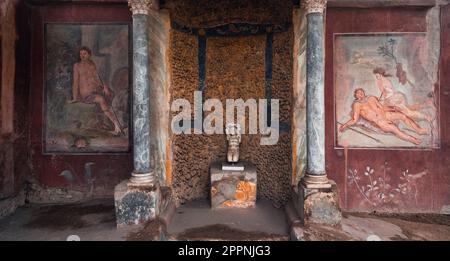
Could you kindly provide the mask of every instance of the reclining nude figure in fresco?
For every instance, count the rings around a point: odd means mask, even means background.
[[[99,76],[95,63],[90,59],[91,55],[91,50],[87,47],[81,47],[79,52],[80,62],[74,64],[73,69],[73,80],[72,91],[73,97],[68,103],[82,102],[90,104],[94,103],[99,105],[102,111],[114,125],[113,135],[118,135],[122,133],[121,127],[115,114],[114,113],[112,108],[109,104],[108,99],[111,100],[113,93],[106,85],[104,85]]]
[[[233,124],[229,123],[231,124],[227,124],[225,131],[226,133],[228,142],[227,159],[228,162],[234,163],[239,161],[239,145],[241,141],[241,129],[239,124]]]
[[[356,124],[361,118],[369,122],[384,132],[391,133],[401,139],[418,145],[423,141],[406,133],[400,129],[394,122],[401,121],[414,130],[418,134],[423,135],[428,134],[428,130],[419,126],[417,123],[402,112],[395,109],[395,107],[383,106],[375,96],[366,96],[364,91],[361,87],[354,91],[355,100],[352,105],[352,118],[342,125],[339,130],[342,132],[348,127]]]

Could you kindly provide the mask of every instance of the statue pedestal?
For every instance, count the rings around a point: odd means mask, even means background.
[[[253,164],[246,162],[242,162],[245,170],[222,170],[222,163],[216,162],[211,165],[210,170],[211,192],[211,206],[213,209],[224,208],[250,208],[255,206],[257,186],[257,175],[256,168]]]

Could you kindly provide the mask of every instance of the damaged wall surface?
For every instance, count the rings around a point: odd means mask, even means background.
[[[3,1],[0,5],[0,15],[1,27],[0,32],[1,46],[0,51],[1,91],[0,98],[1,96],[0,108],[1,114],[0,125],[1,129],[0,146],[0,216],[5,215],[15,210],[16,207],[24,204],[25,198],[25,180],[29,176],[31,167],[29,163],[28,113],[29,77],[30,33],[26,18],[29,16],[29,10],[23,2],[17,1]]]
[[[2,72],[1,101],[2,121],[1,119],[2,132],[1,140],[3,144],[1,147],[4,154],[2,163],[4,168],[1,168],[3,181],[9,180],[11,188],[5,187],[3,188],[10,191],[4,194],[13,194],[18,192],[22,186],[24,178],[28,173],[28,135],[27,127],[28,119],[28,104],[27,100],[29,92],[29,63],[25,61],[29,60],[29,30],[26,22],[25,17],[29,15],[29,10],[23,4],[16,1],[7,1],[2,4],[2,30],[1,34],[2,46],[2,61],[1,66]],[[17,64],[16,59],[23,61]],[[9,176],[13,178],[6,178]]]

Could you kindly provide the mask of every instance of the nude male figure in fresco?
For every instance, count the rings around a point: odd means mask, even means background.
[[[81,47],[79,52],[80,58],[80,62],[74,64],[73,69],[73,80],[72,91],[73,95],[72,100],[68,101],[69,103],[80,102],[93,104],[92,103],[98,104],[103,112],[114,125],[113,135],[117,135],[123,133],[117,118],[108,102],[107,98],[112,97],[113,93],[101,80],[94,62],[90,59],[91,55],[91,50],[87,47]]]
[[[339,131],[343,132],[348,127],[356,124],[360,118],[360,117],[368,121],[383,131],[393,134],[399,138],[418,145],[423,141],[406,133],[397,127],[394,121],[401,121],[414,130],[417,134],[423,135],[428,133],[427,129],[421,127],[413,120],[401,112],[396,110],[395,108],[381,105],[377,98],[373,96],[366,96],[364,91],[361,87],[354,91],[355,100],[352,105],[353,112],[352,118],[340,127]]]

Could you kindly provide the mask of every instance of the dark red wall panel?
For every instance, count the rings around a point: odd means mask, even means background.
[[[30,102],[31,106],[30,115],[30,132],[32,161],[34,174],[42,185],[50,187],[67,187],[79,189],[87,189],[88,185],[84,176],[86,163],[93,162],[92,169],[92,175],[94,179],[94,192],[112,194],[114,186],[120,181],[130,176],[132,169],[132,152],[124,154],[67,155],[61,154],[48,155],[42,153],[43,139],[43,105],[44,61],[44,24],[49,22],[62,23],[131,23],[131,13],[126,4],[118,5],[85,5],[65,4],[61,5],[33,6],[32,23],[32,73]],[[63,170],[69,170],[75,174],[75,178],[72,182],[60,175]]]
[[[404,212],[440,212],[444,205],[450,205],[450,151],[449,134],[450,115],[448,114],[450,101],[450,9],[447,5],[442,11],[442,44],[440,70],[440,83],[435,83],[438,91],[440,86],[440,116],[441,138],[440,148],[427,150],[339,149],[334,149],[335,125],[334,119],[333,52],[333,34],[338,33],[398,32],[426,32],[426,17],[428,9],[424,8],[384,8],[368,9],[346,8],[327,8],[326,25],[326,67],[325,86],[326,108],[326,156],[327,170],[329,177],[337,182],[340,191],[341,205],[344,210],[351,211],[381,211]],[[381,200],[375,197],[369,197],[358,189],[367,185],[369,181],[366,175],[360,181],[359,188],[349,178],[349,170],[357,169],[359,173],[366,171],[367,165],[374,169],[376,178],[382,177],[387,184],[394,188],[401,187],[401,191],[390,199]],[[424,172],[428,173],[421,177],[407,174],[415,174]]]

